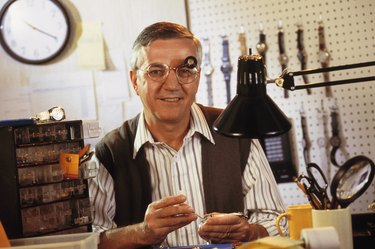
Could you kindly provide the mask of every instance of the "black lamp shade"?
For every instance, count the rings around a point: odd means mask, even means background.
[[[237,77],[237,93],[236,95],[216,120],[213,126],[214,130],[219,133],[228,136],[250,138],[265,138],[280,135],[288,131],[292,127],[284,113],[280,109],[266,93],[266,88],[265,71],[261,56],[257,55],[244,55],[239,57]]]

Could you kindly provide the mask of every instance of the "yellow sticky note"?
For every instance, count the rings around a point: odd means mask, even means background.
[[[65,171],[64,176],[64,177],[68,178],[72,178],[74,179],[79,177],[79,172],[78,174],[79,166],[79,154],[60,153],[60,167]]]
[[[77,45],[78,62],[80,66],[90,69],[97,70],[105,70],[106,68],[105,58],[104,43],[102,31],[102,27],[101,23],[97,22],[88,22],[84,23],[81,23],[82,33]]]

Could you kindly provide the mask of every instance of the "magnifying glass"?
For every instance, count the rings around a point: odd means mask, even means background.
[[[345,208],[349,205],[360,196],[364,193],[371,184],[374,177],[375,171],[375,165],[373,161],[368,158],[364,156],[357,156],[350,159],[342,165],[336,173],[331,183],[331,194],[332,196],[331,209],[336,209],[339,204],[341,208]]]

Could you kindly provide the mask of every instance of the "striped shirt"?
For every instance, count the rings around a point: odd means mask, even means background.
[[[203,113],[197,105],[193,103],[191,111],[190,128],[184,139],[182,147],[177,151],[164,143],[155,141],[150,132],[146,127],[142,112],[138,125],[134,143],[134,158],[143,145],[150,168],[152,192],[152,201],[158,200],[164,197],[181,193],[187,195],[187,203],[192,206],[196,213],[202,216],[205,212],[205,206],[202,180],[201,153],[201,135],[207,138],[211,143],[215,143]],[[264,225],[270,235],[276,235],[275,219],[277,215],[285,210],[278,188],[266,157],[258,140],[252,140],[250,155],[242,177],[245,213],[249,210],[253,211],[248,222]],[[112,178],[96,157],[92,158],[100,165],[98,176],[89,181],[89,191],[95,210],[93,222],[94,231],[101,231],[117,227],[113,220],[116,210]],[[205,244],[207,242],[198,236],[198,231],[200,219],[167,235],[166,243],[170,246],[175,246]]]

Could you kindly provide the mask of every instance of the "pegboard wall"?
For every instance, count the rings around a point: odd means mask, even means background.
[[[224,77],[220,69],[223,50],[222,43],[222,36],[228,36],[230,58],[233,69],[231,76],[231,92],[233,97],[236,92],[237,61],[240,54],[239,32],[245,31],[247,45],[255,54],[259,36],[259,26],[262,25],[268,46],[266,65],[269,79],[275,78],[282,72],[278,59],[279,54],[277,36],[278,24],[281,19],[283,26],[286,52],[289,58],[288,68],[293,71],[300,70],[300,64],[297,57],[297,22],[302,23],[304,31],[304,42],[308,58],[307,68],[319,68],[318,51],[318,29],[320,17],[324,24],[326,45],[331,55],[330,66],[336,66],[371,61],[375,61],[375,2],[371,0],[279,0],[187,0],[190,28],[202,41],[204,37],[209,40],[211,61],[214,71],[212,78],[213,86],[213,106],[226,107],[226,93]],[[306,114],[307,128],[311,143],[311,161],[321,166],[330,181],[338,169],[329,160],[331,128],[330,112],[332,108],[337,108],[339,116],[339,125],[341,141],[340,150],[336,158],[340,164],[357,155],[364,155],[375,161],[375,80],[362,83],[332,86],[333,97],[325,97],[324,88],[314,88],[309,96],[305,90],[289,91],[289,98],[284,98],[283,90],[272,84],[267,85],[267,91],[270,96],[293,122],[295,144],[296,162],[299,173],[305,172],[306,168],[303,157],[301,118],[300,111],[304,110]],[[279,183],[280,191],[286,205],[306,203],[307,199],[294,183]],[[330,72],[330,80],[336,80],[371,76],[375,75],[375,67],[365,67],[352,70]],[[350,206],[352,213],[369,213],[367,206],[375,200],[375,185],[374,180],[368,190]],[[208,105],[207,90],[203,73],[196,101]],[[320,82],[324,79],[321,74],[308,75],[310,82]],[[295,85],[303,84],[302,79],[295,77]]]

